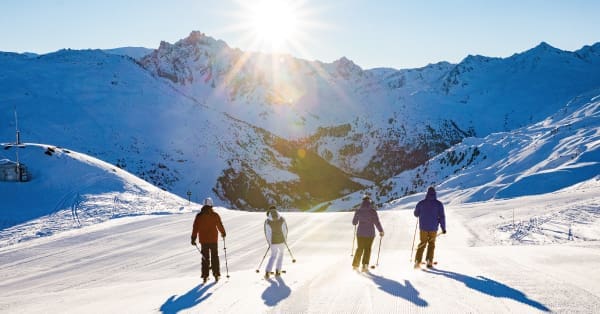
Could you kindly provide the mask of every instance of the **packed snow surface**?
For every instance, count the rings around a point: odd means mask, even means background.
[[[288,243],[296,263],[286,254],[284,264],[287,274],[268,280],[262,279],[265,263],[255,272],[267,247],[263,232],[264,213],[234,211],[216,207],[223,220],[228,236],[219,244],[222,280],[200,285],[200,255],[189,239],[195,212],[189,210],[167,215],[146,215],[121,218],[2,247],[0,253],[0,313],[105,313],[109,312],[150,313],[398,313],[408,312],[533,313],[539,312],[596,313],[600,310],[600,273],[596,271],[600,261],[600,180],[595,178],[578,185],[549,194],[467,204],[446,206],[448,234],[438,236],[436,253],[437,267],[432,270],[413,270],[411,260],[411,247],[416,224],[411,208],[413,203],[378,212],[385,230],[385,237],[375,239],[370,263],[378,266],[369,273],[356,273],[351,268],[353,231],[351,212],[313,213],[283,212],[289,227]],[[537,218],[540,222],[533,228],[525,228],[526,224]],[[575,239],[567,240],[569,226]]]

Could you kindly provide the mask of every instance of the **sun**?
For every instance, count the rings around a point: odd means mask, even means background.
[[[298,57],[313,58],[312,49],[318,46],[319,36],[323,31],[330,29],[330,25],[323,22],[322,16],[327,8],[321,4],[309,3],[309,0],[234,0],[235,7],[223,12],[226,22],[223,31],[232,35],[232,43],[242,46],[246,52],[262,52],[278,54],[285,53],[294,55]]]
[[[298,29],[298,11],[293,2],[282,0],[263,0],[248,8],[250,30],[257,41],[257,45],[266,50],[275,51],[280,50],[290,43],[296,40]]]

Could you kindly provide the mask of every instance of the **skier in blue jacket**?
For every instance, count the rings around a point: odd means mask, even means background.
[[[418,202],[414,211],[414,216],[419,218],[420,242],[417,249],[414,267],[419,269],[425,248],[427,245],[427,250],[426,259],[428,268],[432,268],[433,264],[435,244],[438,228],[441,225],[442,233],[446,234],[446,225],[445,220],[444,207],[442,203],[436,199],[436,192],[433,187],[429,187],[425,199]]]
[[[377,228],[381,237],[385,234],[376,211],[369,196],[365,195],[362,200],[360,208],[356,211],[352,222],[354,226],[358,225],[356,234],[357,238],[357,246],[352,265],[354,270],[358,270],[359,265],[362,256],[362,272],[367,272],[370,258],[372,244],[375,236],[375,227]]]

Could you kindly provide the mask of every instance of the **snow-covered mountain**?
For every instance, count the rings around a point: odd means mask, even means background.
[[[457,65],[442,62],[418,69],[380,69],[364,70],[345,57],[330,64],[299,59],[291,56],[244,52],[198,32],[193,33],[174,44],[162,42],[159,48],[139,60],[95,50],[76,51],[64,50],[36,57],[7,53],[0,54],[0,121],[4,121],[0,136],[8,141],[14,137],[13,106],[18,108],[24,140],[66,147],[89,154],[122,168],[164,189],[183,197],[190,191],[195,201],[212,194],[233,208],[254,209],[277,203],[289,208],[326,208],[329,201],[343,197],[367,185],[375,184],[381,202],[412,194],[429,182],[441,183],[447,175],[461,175],[455,167],[458,160],[475,162],[475,158],[460,158],[463,147],[471,147],[463,155],[482,153],[471,146],[487,136],[524,128],[542,121],[561,109],[573,98],[600,86],[600,43],[573,52],[564,52],[543,43],[532,49],[504,59],[470,55]],[[420,171],[438,160],[456,164],[439,170],[445,175],[423,180]]]
[[[438,187],[448,202],[458,204],[549,193],[595,178],[600,180],[600,89],[579,96],[570,101],[560,110],[543,121],[508,132],[493,133],[483,138],[466,138],[459,144],[455,145],[432,158],[423,165],[383,181],[364,191],[360,191],[328,204],[330,210],[347,209],[358,202],[362,193],[371,193],[380,204],[391,202],[388,206],[411,202],[420,197],[427,187],[433,185]],[[319,208],[327,207],[322,203]]]
[[[562,52],[545,44],[505,59],[470,56],[457,65],[440,63],[413,70],[361,69],[345,57],[329,65],[281,56],[273,63],[270,55],[244,53],[196,32],[174,45],[162,43],[160,48],[138,62],[130,57],[108,54],[100,50],[80,51],[64,50],[41,56],[0,53],[0,143],[0,177],[15,177],[10,171],[17,154],[27,167],[28,182],[0,182],[0,312],[53,313],[156,312],[215,312],[384,313],[407,312],[516,312],[596,313],[600,307],[600,273],[592,271],[600,264],[600,87],[598,83],[598,44],[573,52]],[[261,280],[266,244],[263,233],[264,213],[229,210],[259,208],[274,202],[280,209],[309,208],[315,211],[346,211],[355,206],[364,192],[370,192],[384,210],[378,213],[386,233],[373,246],[370,272],[357,274],[349,267],[355,246],[352,213],[283,212],[289,228],[283,276]],[[222,280],[200,285],[200,252],[188,242],[192,222],[199,205],[187,200],[187,190],[194,202],[213,195],[228,235],[219,242]],[[435,184],[446,211],[448,233],[437,238],[435,268],[422,271],[412,269],[417,225],[412,210],[428,184]],[[15,140],[14,106],[18,111],[21,148],[9,143]],[[339,168],[374,181],[351,177]]]
[[[417,69],[400,70],[386,69],[364,70],[345,57],[330,64],[298,59],[288,55],[274,55],[244,52],[198,32],[192,32],[190,36],[173,44],[163,42],[158,49],[141,60],[141,64],[158,77],[162,77],[180,91],[211,107],[285,137],[303,140],[324,158],[347,172],[377,181],[422,164],[431,157],[470,136],[484,137],[494,132],[509,131],[544,119],[561,108],[572,97],[600,86],[600,43],[572,52],[562,51],[543,43],[529,50],[504,59],[470,55],[457,65],[442,62]]]
[[[6,53],[0,55],[0,96],[0,120],[3,124],[0,135],[5,143],[14,139],[14,107],[18,109],[19,124],[23,141],[42,143],[65,147],[94,156],[122,168],[159,187],[185,198],[188,191],[192,192],[192,199],[198,201],[207,196],[218,197],[229,206],[242,209],[263,208],[272,202],[291,208],[303,208],[312,206],[317,202],[339,197],[360,187],[345,174],[299,144],[278,137],[264,130],[211,109],[156,79],[129,57],[107,54],[98,50],[75,51],[63,50],[58,52],[33,58]]]

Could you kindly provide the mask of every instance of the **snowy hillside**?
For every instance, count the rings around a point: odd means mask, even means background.
[[[189,207],[186,200],[164,191],[112,165],[89,156],[68,149],[46,145],[27,143],[24,148],[19,148],[20,161],[25,161],[30,177],[28,182],[0,182],[0,197],[3,201],[0,207],[0,247],[35,238],[47,236],[67,230],[90,226],[115,218],[142,215],[155,215],[185,211],[189,212],[195,206]],[[14,159],[15,147],[5,148],[0,151],[0,159]]]
[[[555,114],[536,124],[509,132],[494,133],[484,138],[468,138],[431,159],[423,165],[372,186],[368,191],[381,204],[396,200],[392,204],[405,202],[402,198],[412,200],[426,190],[429,185],[437,186],[450,201],[456,204],[549,193],[598,177],[600,173],[600,90],[577,96]],[[357,202],[364,191],[359,191],[334,202],[328,202],[329,210],[346,209]]]
[[[377,181],[422,164],[434,155],[470,136],[484,137],[494,132],[509,131],[544,119],[561,108],[572,97],[600,86],[600,43],[572,52],[562,51],[543,43],[529,50],[504,59],[470,55],[457,65],[442,62],[419,69],[396,70],[390,69],[364,70],[345,57],[330,64],[294,58],[288,55],[275,55],[251,53],[229,48],[227,44],[198,32],[192,32],[190,36],[173,44],[163,42],[158,49],[141,60],[141,64],[156,76],[164,78],[180,91],[216,109],[287,138],[302,139],[323,157],[347,172]]]
[[[6,142],[14,138],[14,107],[17,107],[23,141],[50,143],[86,153],[122,168],[155,185],[185,198],[188,190],[196,202],[209,193],[233,206],[242,209],[263,208],[272,202],[303,208],[328,199],[334,199],[360,187],[343,173],[300,145],[277,137],[263,130],[210,109],[157,80],[130,58],[106,54],[100,51],[61,51],[31,59],[15,54],[0,55],[0,94],[4,99],[0,104],[1,137]],[[313,172],[326,174],[326,177],[314,177]]]

